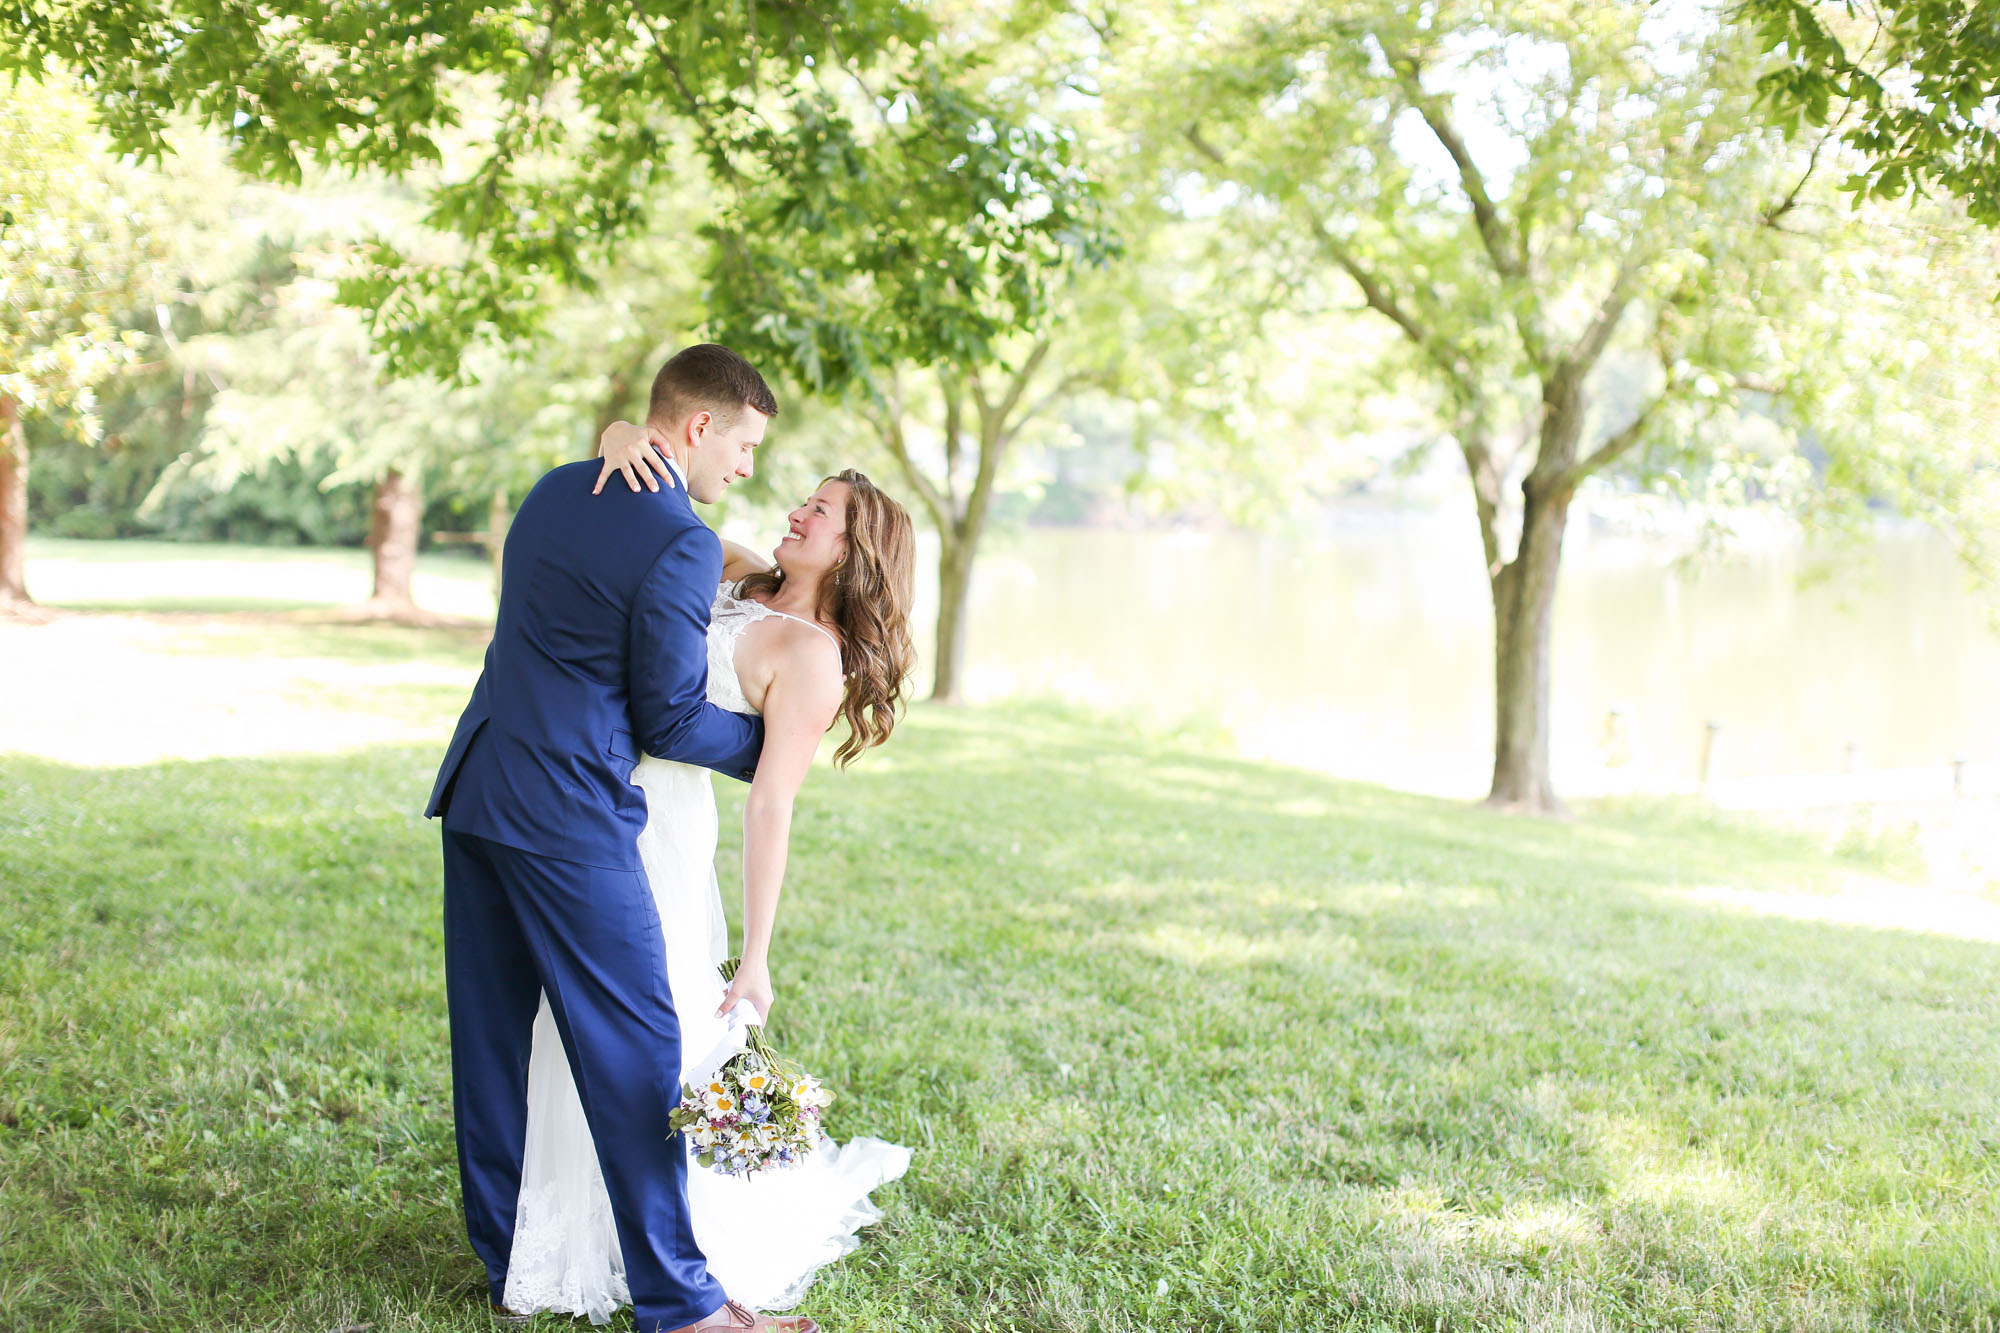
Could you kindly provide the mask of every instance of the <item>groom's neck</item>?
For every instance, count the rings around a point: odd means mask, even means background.
[[[690,472],[692,450],[684,439],[668,443],[663,451],[679,473],[681,483],[684,488]]]

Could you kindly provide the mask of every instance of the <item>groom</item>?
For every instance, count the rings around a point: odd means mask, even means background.
[[[660,922],[635,844],[647,816],[644,793],[627,780],[641,752],[750,779],[761,744],[762,722],[706,703],[706,628],[723,561],[718,540],[693,512],[688,497],[711,503],[752,470],[752,455],[778,405],[761,375],[736,352],[709,343],[681,350],[654,380],[648,422],[670,434],[681,485],[634,493],[615,486],[593,499],[597,461],[564,465],[543,476],[521,506],[506,540],[497,623],[481,674],[444,759],[426,815],[443,815],[444,925],[456,1126],[465,1221],[500,1317],[522,1170],[530,1041],[540,994],[547,993],[603,1170],[640,1333],[717,1328],[810,1328],[807,1321],[763,1321],[726,1299],[695,1242],[688,1212],[685,1147],[668,1125],[678,1098],[679,1028],[668,987]]]

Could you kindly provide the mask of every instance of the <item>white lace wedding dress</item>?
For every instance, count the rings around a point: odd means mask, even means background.
[[[908,1168],[910,1149],[859,1137],[842,1147],[827,1139],[799,1165],[740,1179],[719,1175],[690,1159],[688,1185],[694,1232],[713,1274],[729,1297],[757,1309],[783,1309],[797,1303],[821,1267],[859,1246],[855,1231],[882,1216],[867,1196]],[[578,1313],[601,1325],[630,1298],[602,1171],[545,996],[534,1027],[523,1177],[504,1299],[510,1310]],[[680,1024],[683,1080],[743,1046],[741,1032],[714,1016],[725,990],[716,965],[727,956],[728,933],[714,868],[718,824],[711,776],[706,769],[646,756],[631,776],[647,792],[649,819],[638,843],[663,925],[669,984]],[[708,699],[723,708],[751,713],[735,672],[735,649],[747,627],[776,612],[752,600],[735,598],[727,582],[717,592],[708,639]]]

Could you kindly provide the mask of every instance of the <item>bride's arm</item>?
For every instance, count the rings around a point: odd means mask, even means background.
[[[670,489],[676,485],[661,443],[653,438],[653,428],[618,420],[608,426],[600,437],[599,455],[604,461],[592,493],[599,494],[613,473],[622,473],[629,488],[634,492],[640,491],[642,482],[646,489],[658,492],[662,479]]]
[[[738,543],[723,538],[722,545],[724,561],[723,580],[730,582],[737,581],[751,574],[767,571],[773,567],[773,561],[767,556]]]
[[[794,800],[815,755],[819,741],[838,713],[843,685],[838,649],[824,636],[801,626],[789,635],[775,656],[763,703],[765,738],[743,816],[744,935],[741,961],[718,1013],[727,1013],[739,998],[748,998],[768,1021],[773,995],[769,969],[769,953],[787,859]]]
[[[629,488],[635,492],[644,487],[657,492],[662,482],[670,488],[676,485],[659,440],[654,438],[653,427],[635,425],[621,420],[611,424],[600,437],[599,455],[604,461],[592,494],[599,494],[612,475],[622,473]],[[734,542],[723,540],[723,581],[732,583],[750,575],[773,568],[773,561],[766,555]]]

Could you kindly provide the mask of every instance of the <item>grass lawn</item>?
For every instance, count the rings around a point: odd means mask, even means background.
[[[807,785],[781,932],[777,1036],[841,1091],[831,1128],[910,1142],[918,1156],[862,1250],[827,1273],[809,1306],[833,1330],[1996,1329],[2000,1320],[2000,944],[1799,918],[1868,868],[1829,859],[1802,841],[1672,807],[1614,807],[1572,824],[1536,823],[1212,755],[1052,710],[917,711],[887,753]],[[326,757],[230,759],[99,770],[0,756],[0,1329],[483,1330],[483,1284],[457,1218],[440,961],[437,833],[416,816],[438,754],[431,744]],[[1791,904],[1791,918],[1715,905],[1717,889]]]

